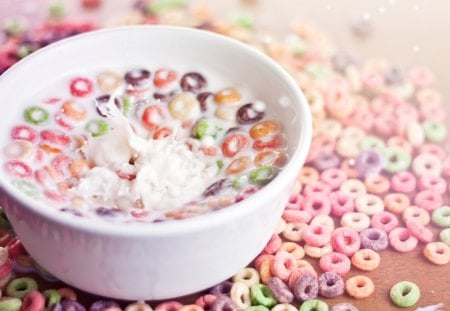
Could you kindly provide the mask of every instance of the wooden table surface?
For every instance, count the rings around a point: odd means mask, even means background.
[[[415,307],[402,310],[415,310],[418,306],[422,307],[439,303],[445,303],[443,310],[450,310],[450,265],[440,266],[433,265],[424,258],[422,254],[423,244],[410,253],[400,253],[389,249],[381,252],[381,266],[373,272],[361,272],[373,279],[375,286],[375,293],[367,299],[357,300],[344,295],[335,299],[324,299],[330,306],[340,302],[350,302],[362,310],[372,311],[382,310],[400,310],[390,302],[389,293],[391,286],[400,281],[406,280],[414,282],[419,285],[422,295],[420,300]],[[256,14],[267,28],[273,27],[273,31],[281,32],[286,28],[268,18],[267,12],[271,12],[274,6],[279,8],[278,21],[282,20],[286,27],[286,19],[298,15],[303,17],[310,12],[317,25],[323,24],[325,29],[333,27],[337,37],[343,40],[345,44],[358,51],[360,55],[368,54],[372,56],[377,53],[375,47],[384,41],[379,36],[375,38],[375,42],[358,44],[347,38],[342,27],[336,27],[336,19],[341,18],[342,22],[348,24],[349,20],[358,12],[364,13],[364,5],[368,2],[344,1],[346,6],[334,7],[335,2],[313,1],[300,1],[296,2],[268,0],[261,1],[253,0],[240,7]],[[445,88],[444,93],[450,96],[450,72],[443,62],[449,53],[435,53],[435,49],[431,49],[433,39],[428,36],[419,37],[425,48],[421,54],[402,53],[402,48],[396,40],[397,49],[385,49],[378,47],[379,56],[391,58],[395,60],[425,63],[429,62],[437,73],[441,88]],[[24,8],[28,10],[26,14],[32,21],[36,22],[36,16],[42,17],[43,13],[42,7],[46,5],[47,0],[0,0],[0,23],[9,17],[23,13]],[[432,9],[443,9],[438,5],[427,7],[425,1],[415,1],[419,3],[412,9],[424,8],[429,17],[429,24],[434,34],[450,31],[450,27],[442,29],[437,27],[443,23],[443,16]],[[231,14],[236,11],[239,1],[202,1],[210,4],[214,7],[227,9],[222,14]],[[121,7],[128,7],[130,1],[105,0],[106,9],[100,12],[104,16],[110,16],[112,7],[119,12]],[[87,304],[98,298],[81,292],[79,299]],[[407,33],[397,40],[404,43],[413,44],[417,41],[408,41],[412,35]],[[444,40],[439,49],[450,52],[449,44],[450,40]],[[40,285],[44,288],[54,288],[61,285],[49,283],[42,281]],[[396,7],[389,7],[387,3],[392,3],[396,1],[384,1],[381,7],[392,11]],[[74,1],[67,1],[74,11],[77,11]],[[388,33],[391,29],[381,26],[381,31]],[[346,278],[359,273],[353,269]],[[438,1],[447,8],[449,1]],[[310,260],[313,265],[317,267],[317,260]],[[188,297],[183,300],[187,302],[192,301],[192,297]],[[368,6],[374,11],[373,3]],[[402,1],[402,6],[413,4],[406,4]],[[423,29],[417,33],[424,34]],[[290,10],[291,5],[296,8]],[[328,16],[322,20],[324,14]],[[409,14],[406,19],[411,20]],[[333,12],[339,12],[336,16]],[[435,233],[439,232],[435,227]]]

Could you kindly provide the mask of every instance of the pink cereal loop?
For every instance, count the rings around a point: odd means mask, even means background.
[[[331,190],[330,186],[323,182],[318,180],[319,181],[314,181],[306,185],[305,186],[303,190],[303,195],[306,196],[313,194],[321,194],[326,195],[330,193],[332,191]]]
[[[425,226],[430,223],[431,218],[429,212],[423,208],[416,206],[413,205],[408,207],[404,210],[402,214],[402,218],[405,223],[412,220],[418,222],[424,226]]]
[[[391,190],[395,192],[408,193],[409,193],[413,192],[416,188],[416,184],[417,184],[415,175],[408,171],[402,171],[404,172],[399,172],[394,174],[391,179]]]
[[[305,198],[303,206],[304,211],[307,212],[313,217],[317,215],[329,215],[331,211],[331,205],[329,200],[328,197],[320,194],[314,194],[316,193],[306,196]]]
[[[334,251],[345,254],[345,255],[350,256],[360,248],[361,242],[359,235],[357,231],[351,228],[341,227],[334,230],[332,234],[332,244]]]
[[[327,272],[334,272],[341,275],[342,276],[349,272],[351,267],[351,262],[348,256],[345,255],[341,253],[336,252],[332,252],[332,253],[322,256],[319,261],[319,265],[322,271]]]
[[[176,301],[166,301],[159,304],[155,307],[154,311],[176,311],[180,310],[183,306],[180,302]]]
[[[414,198],[414,202],[417,206],[425,209],[428,211],[432,211],[437,208],[443,205],[443,200],[442,196],[438,193],[432,190],[422,190],[416,194]]]
[[[300,210],[304,199],[303,195],[299,194],[295,194],[290,196],[285,208],[288,209],[296,210]]]
[[[331,205],[331,213],[332,215],[340,217],[346,213],[355,211],[354,210],[354,202],[353,198],[352,198],[343,192],[339,191],[334,191],[336,192],[332,192],[329,196],[329,198]]]
[[[347,179],[347,175],[343,170],[336,168],[332,168],[325,170],[321,173],[320,178],[323,182],[329,186],[331,190],[335,190],[339,188],[342,183]]]
[[[383,212],[373,215],[371,219],[371,227],[379,229],[384,231],[388,233],[399,225],[399,221],[395,214],[392,213],[388,211],[383,211]]]
[[[279,251],[281,252],[277,252],[272,263],[271,270],[273,275],[278,277],[284,281],[287,281],[292,271],[297,269],[297,264],[296,259],[292,254],[285,251]]]
[[[280,247],[282,243],[282,241],[281,236],[273,234],[269,241],[264,248],[262,252],[266,254],[275,254]]]
[[[424,243],[428,243],[432,241],[433,239],[433,235],[432,231],[420,223],[414,220],[410,220],[406,222],[406,226],[407,228],[410,232],[412,236],[413,236],[421,242]]]
[[[398,227],[390,231],[388,236],[391,247],[400,252],[408,252],[414,250],[417,245],[418,241],[411,233],[407,228],[399,227]]]
[[[311,220],[312,216],[309,211],[301,210],[285,209],[282,214],[282,219],[286,221],[286,222],[297,223],[307,223]]]
[[[446,192],[447,188],[447,183],[445,179],[439,176],[434,176],[424,175],[426,176],[421,176],[418,183],[418,189],[421,190],[430,190],[442,195]]]
[[[318,247],[323,246],[329,243],[331,239],[331,237],[332,229],[329,228],[325,226],[319,224],[315,225],[310,225],[303,230],[302,235],[303,239],[305,243],[311,246],[316,246]]]
[[[209,310],[214,302],[217,298],[215,295],[210,294],[206,294],[199,297],[195,300],[195,304],[199,306],[205,310]]]

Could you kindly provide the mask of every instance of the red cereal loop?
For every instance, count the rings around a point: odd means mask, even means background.
[[[155,71],[154,76],[153,82],[156,87],[159,88],[164,88],[176,81],[178,77],[178,73],[174,70],[169,69],[165,68],[162,68]]]
[[[24,178],[28,178],[32,177],[33,173],[31,167],[22,161],[18,160],[13,160],[6,162],[6,170],[11,174],[18,177]]]
[[[25,125],[20,125],[12,128],[11,132],[11,136],[13,139],[17,139],[24,140],[31,142],[35,142],[37,137],[37,132],[32,127]]]
[[[237,133],[229,136],[225,139],[222,145],[222,152],[224,156],[228,157],[232,157],[247,146],[249,142],[249,138],[243,134]]]
[[[6,246],[7,251],[8,249],[9,258],[13,259],[18,256],[26,253],[25,249],[22,244],[21,240],[17,237],[14,237],[14,238],[10,240]]]
[[[279,134],[276,134],[276,135],[265,137],[255,140],[252,147],[256,150],[261,151],[267,149],[275,149],[279,148],[283,146],[284,140],[283,135]]]
[[[148,130],[151,131],[155,130],[161,122],[164,117],[163,111],[162,110],[159,106],[155,105],[151,105],[146,108],[145,109],[141,118],[143,126]]]
[[[153,135],[153,139],[160,139],[165,138],[171,135],[172,135],[172,129],[168,127],[160,127],[156,129]]]
[[[84,97],[92,93],[93,89],[93,85],[92,81],[86,78],[80,77],[73,79],[70,84],[70,92],[72,96],[79,97]]]
[[[71,143],[71,139],[68,135],[63,132],[56,130],[42,130],[40,134],[42,139],[47,142],[61,146],[66,146],[70,144]]]
[[[347,227],[341,227],[334,230],[332,234],[332,243],[333,249],[337,252],[342,253],[348,256],[352,255],[360,248],[361,242],[360,237],[357,231],[351,228]]]

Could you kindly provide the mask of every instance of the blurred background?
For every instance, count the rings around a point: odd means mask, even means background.
[[[422,64],[430,67],[436,74],[438,86],[446,98],[450,98],[450,71],[448,67],[450,51],[450,20],[447,15],[450,10],[450,0],[435,0],[431,2],[426,0],[314,0],[187,0],[188,5],[195,6],[206,5],[211,8],[215,16],[227,21],[238,15],[247,14],[262,31],[282,36],[294,22],[310,23],[330,36],[331,40],[340,48],[362,58],[384,58],[398,65],[407,67],[413,64]],[[0,25],[3,26],[12,20],[25,19],[30,27],[42,21],[52,9],[57,13],[59,9],[73,18],[90,18],[96,20],[100,26],[113,25],[124,19],[133,5],[139,5],[139,0],[59,0],[0,0]],[[97,7],[88,5],[96,2],[101,4]]]

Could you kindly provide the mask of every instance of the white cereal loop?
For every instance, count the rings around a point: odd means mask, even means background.
[[[154,310],[149,305],[144,302],[138,302],[130,304],[123,310],[126,311],[150,311]]]
[[[294,306],[291,304],[284,303],[282,304],[278,304],[274,306],[271,310],[272,311],[297,311],[298,309]]]
[[[233,282],[239,282],[249,287],[260,282],[260,277],[258,272],[255,268],[247,267],[242,269],[232,277]]]
[[[283,237],[289,241],[296,242],[298,242],[302,240],[302,233],[304,229],[308,226],[306,223],[294,223],[288,222],[290,223],[287,223],[285,228],[283,232],[282,233]]]
[[[285,220],[281,218],[278,222],[277,226],[274,233],[277,234],[281,234],[283,232],[286,227],[286,222]]]
[[[432,154],[428,153],[424,153],[419,155],[414,159],[412,164],[412,168],[415,174],[419,177],[427,175],[428,176],[439,176],[442,171],[442,164],[438,157]]]
[[[199,103],[194,94],[189,92],[185,92],[179,94],[172,98],[169,104],[168,108],[171,115],[175,118],[182,121],[195,118],[199,116],[200,112],[200,107]]]
[[[367,193],[364,183],[358,179],[348,179],[342,183],[340,187],[340,191],[349,196],[350,198],[355,199],[362,195]]]
[[[324,102],[322,94],[317,90],[310,88],[312,89],[307,89],[305,92],[305,96],[307,100],[312,114],[314,115],[314,114],[322,112],[324,109]]]
[[[336,120],[332,119],[326,119],[321,122],[315,129],[315,135],[320,136],[324,136],[329,138],[336,139],[341,135],[342,129],[342,124]]]
[[[332,252],[333,250],[332,246],[331,244],[327,244],[323,246],[319,247],[313,246],[306,244],[304,246],[305,253],[310,257],[315,258],[319,258],[323,256]]]
[[[311,220],[310,225],[322,225],[333,230],[335,228],[333,219],[330,216],[326,215],[317,215]]]
[[[4,147],[4,153],[8,158],[13,159],[20,159],[22,160],[30,157],[34,152],[33,144],[28,141],[22,140],[16,140]]]
[[[227,121],[234,121],[236,118],[237,107],[221,105],[217,107],[215,111],[215,116],[220,119]]]
[[[359,71],[355,65],[350,65],[346,67],[345,71],[345,75],[349,83],[350,87],[354,92],[358,92],[360,91],[362,87],[362,83]]]
[[[237,308],[237,310],[245,310],[251,306],[251,299],[249,286],[241,282],[235,282],[232,286],[230,292],[230,297],[233,302]]]
[[[349,158],[353,158],[359,155],[360,152],[359,143],[360,140],[350,136],[346,137],[343,137],[339,138],[337,142],[335,147],[336,151],[340,156]]]
[[[353,229],[358,232],[361,232],[366,229],[370,227],[370,218],[368,215],[358,212],[350,212],[352,213],[347,213],[343,215],[340,222],[342,227],[348,227]]]
[[[355,206],[357,211],[361,213],[365,214],[369,216],[372,216],[381,212],[384,211],[384,204],[382,200],[379,196],[371,194],[366,194],[358,196],[355,200]]]
[[[1,247],[0,248],[0,266],[2,266],[7,262],[8,258],[8,252],[7,248]]]
[[[357,127],[351,126],[344,128],[341,133],[341,138],[347,138],[355,140],[359,142],[361,140],[366,136],[365,132],[361,129]]]
[[[425,137],[423,129],[421,125],[416,121],[410,120],[412,121],[409,121],[406,127],[406,136],[408,141],[413,147],[417,147],[423,144],[425,140]]]

